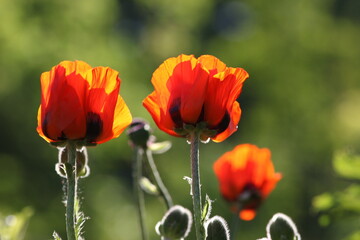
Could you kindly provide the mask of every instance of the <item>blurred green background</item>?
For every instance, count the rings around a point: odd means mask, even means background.
[[[332,157],[335,151],[349,147],[360,151],[360,0],[299,0],[295,1],[277,0],[234,1],[210,0],[117,0],[0,0],[0,119],[1,123],[0,166],[0,216],[21,212],[26,207],[31,207],[32,214],[24,240],[50,239],[54,230],[64,237],[65,228],[62,183],[54,170],[58,152],[36,134],[37,112],[40,101],[39,75],[63,60],[83,60],[94,66],[109,66],[119,71],[122,80],[121,93],[134,116],[149,119],[159,140],[172,140],[173,146],[169,152],[155,157],[160,171],[176,203],[191,208],[188,184],[182,178],[191,174],[188,157],[189,147],[185,140],[169,136],[159,131],[142,105],[142,101],[153,89],[150,81],[152,73],[165,59],[182,53],[195,55],[210,54],[217,56],[229,66],[242,67],[249,72],[250,78],[245,83],[240,101],[243,112],[238,131],[223,143],[202,145],[200,150],[202,189],[214,200],[213,213],[224,216],[230,223],[232,217],[228,207],[219,194],[217,182],[212,171],[212,164],[220,155],[241,143],[251,143],[271,149],[275,168],[284,175],[277,187],[260,209],[255,221],[241,222],[238,239],[253,239],[264,237],[266,223],[276,211],[286,213],[296,222],[303,239],[343,239],[359,227],[359,218],[343,217],[324,226],[318,224],[318,213],[312,209],[312,198],[324,192],[340,191],[351,183],[336,176],[332,168]],[[119,239],[138,240],[140,236],[132,193],[131,167],[132,151],[127,144],[127,137],[124,133],[118,138],[89,150],[91,175],[80,183],[84,213],[90,217],[85,226],[85,238],[107,240]],[[150,239],[158,239],[153,226],[161,219],[164,209],[159,200],[149,195],[146,199]]]

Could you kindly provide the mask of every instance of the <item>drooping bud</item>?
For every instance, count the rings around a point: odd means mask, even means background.
[[[267,238],[273,240],[301,240],[300,234],[299,234],[296,226],[292,220],[291,218],[284,214],[280,213],[276,213],[271,219],[268,224],[266,228],[267,234]]]
[[[190,231],[192,223],[192,216],[191,211],[179,205],[175,205],[168,210],[165,214],[161,221],[157,223],[155,229],[158,235],[162,236],[163,238],[170,239],[181,239],[187,237]]]
[[[146,120],[139,118],[134,118],[127,131],[130,140],[130,144],[133,146],[137,146],[146,149],[151,142],[154,141],[153,137],[151,134],[152,131],[149,124]]]
[[[204,225],[205,229],[206,236],[206,240],[230,240],[229,228],[226,222],[223,217],[217,216],[215,216],[206,221]]]

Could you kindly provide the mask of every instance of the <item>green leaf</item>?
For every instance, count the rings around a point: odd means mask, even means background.
[[[210,196],[206,195],[206,198],[204,206],[202,212],[201,222],[203,223],[209,219],[211,213],[212,207],[212,203],[213,201],[208,197]]]
[[[350,153],[346,151],[338,151],[334,153],[333,162],[333,166],[338,175],[348,178],[355,179],[360,179],[360,155],[355,155]]]
[[[316,211],[324,211],[329,209],[334,206],[335,201],[333,196],[329,193],[324,193],[315,197],[314,198],[312,204]]]
[[[76,199],[75,204],[75,229],[76,239],[79,240],[83,240],[82,236],[83,231],[82,231],[86,220],[90,219],[89,218],[85,216],[83,212],[80,211],[80,203],[78,199]]]
[[[58,234],[54,231],[53,234],[54,240],[62,240]]]
[[[24,239],[25,233],[26,232],[30,217],[33,215],[33,209],[29,207],[25,207],[22,211],[18,213],[5,216],[0,215],[0,239],[13,239],[20,240]]]
[[[359,203],[360,195],[360,186],[355,184],[353,184],[344,190],[346,191],[338,192],[336,195],[340,204],[341,208],[347,211],[351,212],[360,213],[360,201]]]
[[[357,231],[351,234],[351,235],[344,239],[345,240],[359,240],[360,238],[360,231]]]

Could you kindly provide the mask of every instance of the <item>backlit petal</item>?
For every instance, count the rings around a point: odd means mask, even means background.
[[[173,131],[175,127],[175,125],[171,118],[170,114],[162,109],[159,104],[159,103],[163,102],[162,101],[158,99],[160,98],[157,92],[154,91],[154,92],[150,94],[147,98],[144,99],[143,104],[143,105],[148,111],[152,117],[157,126],[162,130],[167,133],[174,136],[180,136]]]
[[[208,70],[211,76],[219,72],[221,72],[225,71],[226,67],[226,65],[221,61],[217,58],[211,55],[203,55],[199,57],[198,60],[202,65],[202,66]]]
[[[245,209],[241,211],[240,210],[239,216],[242,220],[249,221],[253,220],[254,219],[256,215],[256,211],[251,209]]]
[[[229,111],[230,119],[229,124],[225,130],[214,137],[210,138],[215,142],[221,142],[228,138],[231,135],[237,130],[237,127],[240,120],[241,114],[241,110],[240,106],[238,102],[234,102],[231,109]]]

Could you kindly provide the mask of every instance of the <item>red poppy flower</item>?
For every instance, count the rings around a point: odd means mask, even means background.
[[[87,63],[80,61],[64,61],[55,66],[48,72],[41,73],[41,103],[38,112],[38,125],[37,130],[40,136],[49,142],[63,142],[69,140],[83,141],[86,144],[98,144],[119,136],[124,129],[131,123],[132,118],[129,110],[124,101],[119,94],[120,84],[121,80],[118,76],[118,72],[108,67],[99,67],[91,68]]]
[[[258,148],[257,146],[248,144],[237,145],[233,150],[222,155],[214,164],[213,169],[219,181],[221,195],[228,201],[231,202],[235,211],[239,213],[239,217],[244,220],[252,220],[255,216],[256,210],[260,205],[263,200],[267,197],[274,188],[276,184],[281,178],[281,173],[275,173],[273,164],[271,160],[271,153],[269,149],[265,148]]]
[[[206,55],[196,58],[192,55],[181,55],[175,58],[168,58],[154,73],[152,79],[152,83],[155,89],[143,102],[144,107],[149,111],[158,127],[162,130],[171,135],[181,137],[187,137],[189,126],[197,127],[202,126],[203,130],[201,138],[204,140],[210,138],[216,142],[220,142],[224,140],[236,131],[238,123],[240,119],[241,111],[239,104],[236,100],[240,94],[244,81],[248,78],[248,74],[244,69],[227,67],[226,65],[214,56]]]

